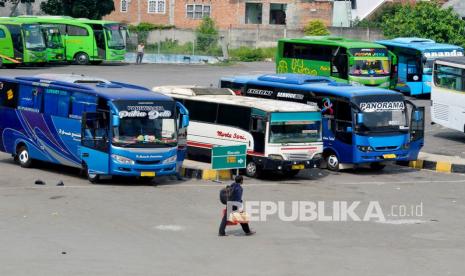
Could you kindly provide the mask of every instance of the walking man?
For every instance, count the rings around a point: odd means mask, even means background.
[[[144,53],[144,49],[145,47],[143,42],[142,42],[138,44],[137,49],[137,53],[136,64],[141,64],[143,59]]]
[[[242,203],[242,198],[243,190],[242,186],[241,186],[243,182],[243,178],[240,174],[235,177],[235,182],[231,185],[232,191],[231,197],[230,197],[229,201]],[[219,229],[219,236],[226,236],[225,230],[226,228],[228,215],[229,215],[227,211],[225,211]],[[248,223],[241,223],[241,226],[246,235],[251,235],[255,234],[255,232],[250,230]],[[238,210],[237,206],[233,206],[232,210],[236,211]]]

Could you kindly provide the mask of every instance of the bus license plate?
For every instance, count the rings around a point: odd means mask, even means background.
[[[385,159],[395,159],[396,158],[396,154],[384,154],[383,157]]]
[[[156,173],[154,172],[141,172],[141,177],[155,177],[156,175]]]
[[[300,170],[305,168],[304,165],[292,165],[291,169],[294,170]]]

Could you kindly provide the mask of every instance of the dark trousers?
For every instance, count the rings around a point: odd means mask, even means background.
[[[137,55],[136,60],[136,64],[141,64],[142,62],[142,58],[143,60],[144,53],[140,52],[138,52]]]
[[[222,219],[219,229],[219,234],[224,236],[227,223],[227,213],[226,211]],[[241,223],[241,226],[243,230],[245,233],[249,233],[251,232],[249,227],[248,223]]]

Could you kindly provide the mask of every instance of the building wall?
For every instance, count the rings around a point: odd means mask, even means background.
[[[0,16],[10,16],[11,10],[13,6],[13,4],[9,3],[5,3],[5,7],[0,7]],[[34,15],[41,14],[42,14],[40,8],[40,3],[46,1],[44,0],[36,0],[32,5],[32,11]],[[16,15],[26,15],[27,13],[26,9],[26,5],[20,3],[17,8],[15,16]]]
[[[187,5],[210,5],[210,15],[220,29],[237,28],[237,27],[250,28],[265,27],[269,26],[284,29],[284,28],[293,29],[301,28],[307,24],[309,20],[315,19],[319,19],[331,26],[332,16],[332,8],[333,2],[329,0],[312,1],[308,0],[202,0],[166,0],[166,10],[165,14],[147,14],[147,4],[148,0],[130,0],[127,13],[121,12],[121,0],[115,0],[115,12],[105,17],[105,19],[120,21],[135,24],[142,22],[149,22],[155,24],[174,25],[178,28],[185,28],[192,29],[197,27],[200,23],[202,19],[196,19],[188,18],[187,13]],[[247,3],[262,3],[262,24],[246,24],[246,7]],[[271,4],[286,4],[286,25],[278,25],[270,24],[270,8]]]

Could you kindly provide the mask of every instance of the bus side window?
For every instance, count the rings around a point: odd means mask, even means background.
[[[67,117],[69,116],[70,96],[68,92],[60,90],[52,89],[46,89],[44,96],[44,114],[55,116]]]
[[[43,95],[43,89],[44,88],[27,85],[21,85],[19,91],[18,108],[22,108],[26,110],[38,112],[41,112]]]
[[[0,39],[5,39],[6,37],[6,35],[4,30],[0,28]]]
[[[249,120],[251,113],[251,109],[249,108],[224,104],[220,104],[218,109],[218,113],[217,124],[225,125],[240,128],[245,130],[249,130]]]
[[[83,113],[86,112],[95,112],[97,108],[97,99],[95,96],[89,95],[84,93],[74,92],[71,97],[71,109],[69,117],[79,119],[81,118]]]
[[[1,106],[12,108],[16,108],[17,106],[18,92],[18,84],[14,83],[6,82],[0,82],[0,106]]]
[[[109,117],[108,113],[102,112],[90,112],[83,114],[82,137],[82,146],[90,148],[95,149],[100,151],[107,152],[109,148],[108,145],[108,141]]]
[[[185,106],[189,111],[190,120],[211,123],[215,123],[216,121],[217,114],[218,104],[214,103],[194,101],[192,100],[185,100]]]

